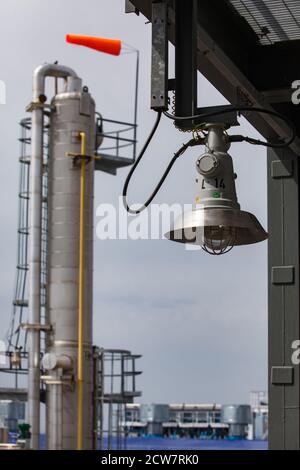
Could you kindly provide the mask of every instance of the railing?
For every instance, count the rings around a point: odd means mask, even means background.
[[[131,123],[104,118],[97,112],[97,127],[96,144],[97,154],[100,156],[105,154],[105,157],[118,158],[123,158],[129,160],[133,163],[136,157],[137,133],[137,123]]]
[[[136,369],[135,361],[141,357],[140,355],[133,355],[130,351],[114,349],[100,349],[98,355],[98,392],[96,398],[97,420],[97,426],[96,433],[99,443],[100,449],[110,449],[114,448],[119,449],[125,449],[127,436],[124,424],[126,407],[126,403],[132,403],[135,397],[141,396],[141,392],[136,390],[136,376],[142,373]]]

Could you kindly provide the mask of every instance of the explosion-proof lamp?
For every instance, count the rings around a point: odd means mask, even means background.
[[[166,238],[178,242],[199,245],[207,252],[211,254],[223,254],[231,250],[234,246],[251,244],[265,240],[268,235],[253,214],[241,210],[237,200],[235,184],[235,175],[231,156],[227,152],[230,145],[224,126],[219,124],[211,124],[207,126],[206,152],[197,159],[196,166],[198,173],[196,203],[194,210],[184,213],[177,219],[169,232],[165,234]]]

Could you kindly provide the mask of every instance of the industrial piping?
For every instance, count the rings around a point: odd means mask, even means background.
[[[31,166],[30,167],[30,202],[29,235],[29,295],[28,300],[29,304],[28,323],[28,349],[29,355],[28,388],[28,419],[31,426],[31,447],[36,450],[39,446],[40,422],[40,331],[42,327],[40,323],[40,310],[41,304],[40,300],[41,294],[40,290],[41,276],[40,272],[41,256],[41,220],[42,198],[43,140],[43,104],[45,100],[45,80],[47,76],[62,78],[66,79],[65,90],[72,92],[78,85],[79,80],[76,73],[71,69],[64,66],[52,64],[46,64],[38,67],[34,72],[33,79],[33,103],[31,104],[32,116]],[[66,80],[69,77],[72,79]]]
[[[80,132],[81,146],[80,178],[80,221],[79,260],[79,300],[78,323],[78,361],[77,382],[78,386],[77,399],[77,450],[82,450],[83,446],[83,402],[84,368],[83,348],[84,336],[84,286],[85,278],[84,274],[85,268],[85,182],[86,164],[85,160],[86,156],[86,136],[85,132]]]
[[[93,307],[92,303],[93,291],[93,218],[94,158],[96,139],[95,103],[87,89],[78,81],[76,90],[70,91],[58,92],[51,101],[49,122],[50,126],[48,169],[48,212],[47,311],[46,316],[51,328],[47,338],[48,374],[42,378],[47,387],[46,399],[47,421],[47,449],[91,449],[93,445],[93,372],[92,321]],[[84,189],[80,184],[83,168],[85,181]],[[87,137],[84,143],[82,139],[83,134]]]

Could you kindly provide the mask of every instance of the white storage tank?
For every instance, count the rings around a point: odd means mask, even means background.
[[[169,421],[169,405],[163,404],[142,404],[140,408],[140,421],[147,424],[147,433],[150,435],[154,435],[161,436],[163,433],[163,423]]]
[[[248,426],[252,421],[252,416],[251,409],[250,405],[223,405],[221,409],[221,422],[229,425],[229,437],[233,438],[242,439],[247,437],[247,432]]]

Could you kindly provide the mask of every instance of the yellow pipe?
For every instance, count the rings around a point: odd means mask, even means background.
[[[84,287],[85,253],[85,175],[86,163],[85,159],[86,151],[86,136],[85,132],[80,132],[81,146],[81,154],[82,156],[80,166],[80,232],[79,255],[79,301],[78,324],[78,359],[77,382],[78,387],[77,404],[77,450],[83,450],[83,396],[84,374],[83,344],[84,340]]]

